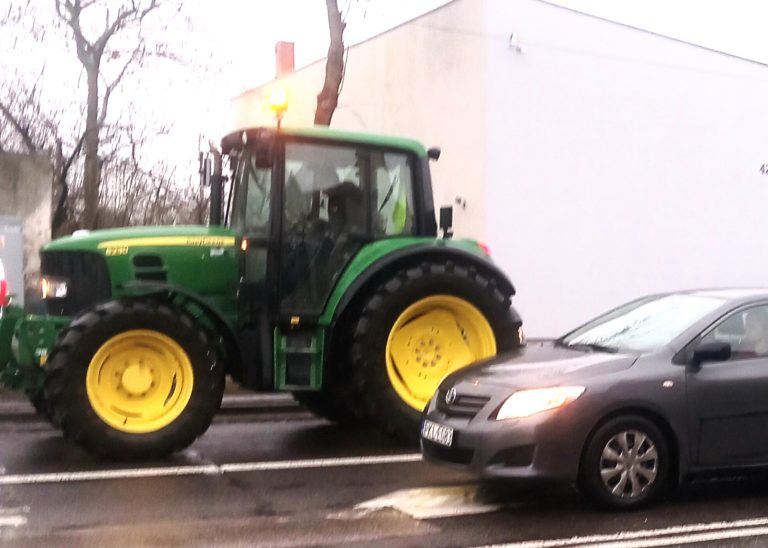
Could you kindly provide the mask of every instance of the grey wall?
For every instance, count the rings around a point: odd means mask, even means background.
[[[768,268],[768,177],[759,171],[768,160],[768,108],[768,67],[532,0],[485,0],[485,26],[487,70],[485,84],[486,110],[487,227],[492,251],[519,289],[515,302],[527,324],[529,335],[553,336],[613,306],[646,293],[702,286],[766,285]],[[523,51],[518,55],[504,38],[517,32]]]
[[[24,259],[25,296],[28,303],[36,298],[39,282],[39,248],[50,239],[52,173],[49,159],[44,155],[34,155],[0,152],[0,215],[20,219],[22,224]]]
[[[24,305],[24,297],[23,290],[24,286],[23,277],[23,245],[21,219],[10,217],[0,216],[0,259],[3,265],[5,275],[9,285],[10,291],[13,296],[14,304]]]

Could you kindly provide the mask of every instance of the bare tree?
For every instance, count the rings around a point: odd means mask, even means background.
[[[330,125],[335,110],[337,106],[344,74],[344,47],[343,36],[345,25],[336,0],[326,0],[330,38],[330,43],[327,56],[324,85],[317,97],[317,103],[314,122],[317,125]]]
[[[99,158],[100,132],[104,126],[111,95],[132,65],[140,61],[146,54],[145,42],[140,38],[111,81],[107,81],[101,67],[110,41],[124,29],[140,24],[148,15],[158,7],[158,0],[142,2],[138,0],[130,0],[119,7],[116,14],[111,14],[109,7],[104,7],[105,15],[104,25],[96,38],[88,38],[83,28],[83,12],[94,5],[94,0],[56,0],[56,14],[70,29],[76,45],[77,56],[85,71],[87,84],[86,112],[83,145],[84,160],[83,177],[83,224],[85,228],[96,228],[98,221],[99,189],[101,164]],[[117,50],[112,50],[108,58],[120,58]]]

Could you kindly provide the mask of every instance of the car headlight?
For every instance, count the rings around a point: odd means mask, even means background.
[[[41,278],[41,289],[42,299],[61,298],[67,298],[67,282],[64,280],[45,276]]]
[[[586,387],[580,386],[563,386],[547,388],[523,390],[516,392],[503,403],[496,416],[496,420],[500,420],[527,417],[541,412],[566,406],[584,393]]]

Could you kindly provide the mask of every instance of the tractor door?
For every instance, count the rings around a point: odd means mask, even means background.
[[[284,148],[283,198],[278,296],[279,324],[275,336],[278,389],[320,388],[323,349],[325,336],[317,321],[339,277],[360,248],[371,240],[369,176],[369,155],[365,150],[346,145],[299,141],[286,141]]]
[[[241,276],[238,302],[240,323],[239,334],[244,365],[239,381],[250,388],[268,390],[275,386],[272,363],[272,328],[277,306],[277,294],[276,287],[278,259],[280,186],[276,181],[280,172],[280,161],[274,152],[274,141],[270,139],[249,147],[240,155],[236,177],[232,227],[241,237]]]

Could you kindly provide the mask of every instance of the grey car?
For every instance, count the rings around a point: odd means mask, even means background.
[[[421,428],[421,451],[428,461],[462,468],[484,478],[539,479],[576,483],[582,491],[600,505],[616,508],[634,508],[649,502],[692,474],[768,465],[768,289],[723,289],[679,292],[643,297],[611,311],[556,340],[533,342],[518,350],[448,375],[425,410]]]

